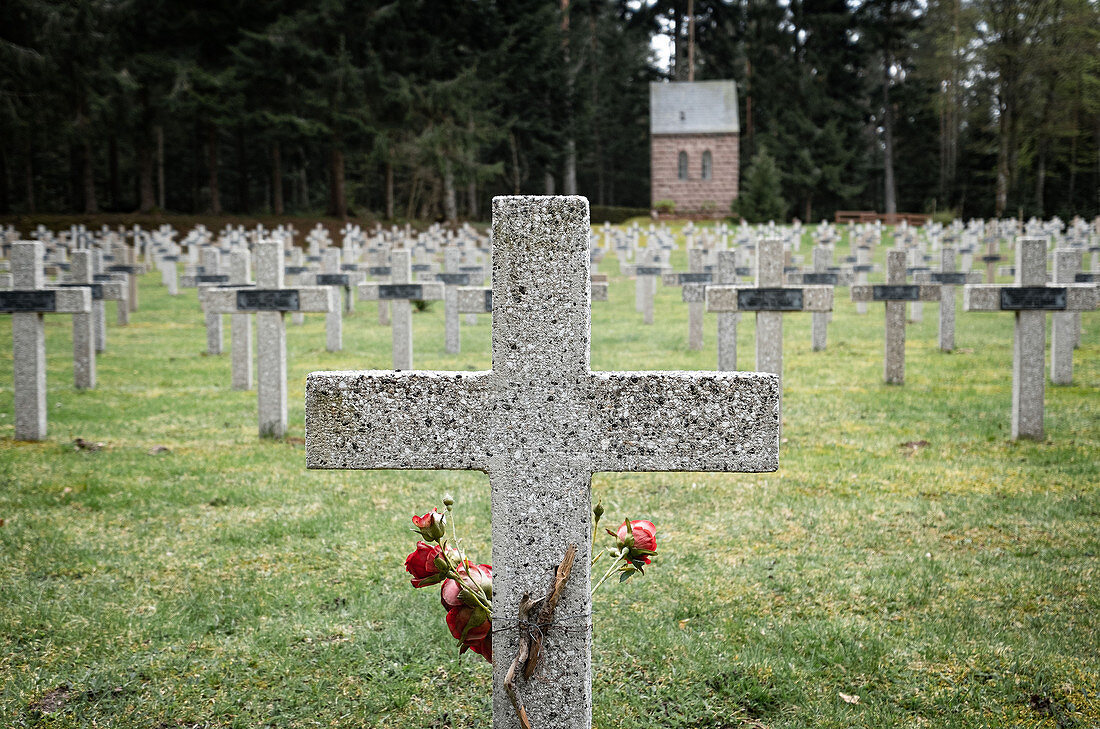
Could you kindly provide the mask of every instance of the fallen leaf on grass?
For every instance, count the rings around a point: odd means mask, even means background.
[[[170,449],[166,446],[162,445],[156,445],[148,451],[148,455],[157,455],[163,453],[171,453]]]
[[[92,452],[98,451],[105,447],[105,442],[92,442],[78,437],[72,441],[75,450],[84,450]]]
[[[284,437],[284,442],[289,445],[305,445],[305,439],[301,437]]]
[[[846,694],[842,692],[838,692],[839,697],[846,703],[854,705],[860,704],[860,695],[852,695]]]

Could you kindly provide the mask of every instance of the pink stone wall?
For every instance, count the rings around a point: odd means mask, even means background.
[[[651,135],[651,204],[655,206],[658,201],[673,200],[676,204],[676,215],[704,215],[707,201],[713,203],[713,214],[716,218],[730,215],[730,206],[738,193],[739,171],[739,137],[735,134],[692,134],[688,135]],[[711,179],[702,180],[702,157],[705,150],[711,151],[713,161]],[[688,153],[688,180],[678,179],[678,155],[681,150]]]

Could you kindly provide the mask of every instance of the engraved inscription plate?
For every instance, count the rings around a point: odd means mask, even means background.
[[[372,266],[368,268],[368,274],[371,276],[385,277],[391,275],[391,267],[387,266]]]
[[[359,269],[359,264],[355,263],[342,263],[341,266],[341,270],[347,272],[357,272]]]
[[[470,274],[466,273],[439,273],[437,276],[437,280],[447,285],[458,286],[466,286],[470,284]]]
[[[251,289],[251,290],[237,290],[237,309],[243,311],[298,311],[300,307],[299,300],[299,291],[291,289]]]
[[[138,269],[133,265],[123,265],[112,265],[107,267],[106,270],[110,272],[124,273],[132,275],[136,274]]]
[[[1100,274],[1094,273],[1075,273],[1075,283],[1095,283],[1100,282]]]
[[[705,283],[712,283],[712,273],[707,273],[691,272],[689,273],[682,273],[678,274],[679,282],[682,284]]]
[[[1065,310],[1067,305],[1067,290],[1063,287],[1034,286],[1036,287],[1005,287],[1000,289],[1000,305],[1002,310]]]
[[[63,283],[58,286],[69,288],[82,287],[91,289],[92,296],[92,300],[103,300],[103,290],[102,283]]]
[[[798,288],[756,288],[738,290],[738,309],[745,311],[800,311],[803,307],[803,290]]]
[[[980,260],[987,263],[992,262],[996,262],[1002,260],[1002,257],[999,255],[983,255]]]
[[[873,270],[873,265],[869,264],[859,264],[852,267],[853,271],[857,273],[870,272]]]
[[[748,276],[752,275],[752,271],[750,267],[735,267],[735,275],[740,276]]]
[[[926,266],[916,266],[907,268],[907,274],[910,275],[930,271],[930,268]]]
[[[802,283],[808,285],[827,285],[836,286],[838,281],[838,277],[837,273],[805,273],[802,277]]]
[[[431,271],[431,264],[411,264],[411,272],[427,272]]]
[[[316,263],[323,261],[323,257],[319,255],[308,255],[304,257],[306,261]]]
[[[229,276],[227,275],[204,274],[195,276],[196,283],[229,283]]]
[[[179,255],[166,255],[161,257],[161,260],[167,262],[179,262]]]
[[[0,312],[51,312],[56,311],[56,292],[47,290],[11,290],[9,291],[0,291]]]
[[[459,269],[460,272],[469,273],[482,273],[483,271],[482,266],[472,265],[468,265],[466,266],[460,266]]]
[[[635,272],[637,276],[659,276],[662,272],[662,268],[657,266],[636,266]]]
[[[919,285],[874,285],[872,288],[872,301],[919,301],[920,288]]]
[[[485,301],[484,303],[485,307],[485,311],[491,312],[493,308],[493,304],[492,289],[485,289]]]
[[[856,263],[859,259],[855,256],[845,256],[842,260],[842,262],[847,263]]]
[[[317,274],[316,281],[318,285],[341,286],[349,286],[349,278],[347,274],[335,274],[330,273],[326,274]]]
[[[968,274],[964,272],[951,273],[933,272],[930,278],[933,283],[948,285],[962,285],[967,283]]]
[[[299,275],[308,271],[308,267],[304,266],[285,266],[284,271],[285,275]]]
[[[93,274],[93,280],[97,282],[113,282],[117,280],[114,274],[108,274],[103,273],[99,274]]]
[[[415,300],[422,298],[422,285],[418,284],[381,284],[379,287],[379,300]]]

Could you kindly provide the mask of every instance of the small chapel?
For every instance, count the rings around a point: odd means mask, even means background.
[[[738,194],[739,170],[739,125],[736,85],[731,79],[683,82],[654,82],[650,84],[651,178],[651,205],[654,210],[668,211],[670,202],[675,216],[723,218],[729,215],[731,204]]]

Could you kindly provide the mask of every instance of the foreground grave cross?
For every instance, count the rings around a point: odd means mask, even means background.
[[[308,376],[306,391],[306,455],[309,468],[475,470],[488,472],[492,494],[494,653],[493,727],[514,729],[520,725],[503,685],[521,637],[515,622],[522,597],[542,597],[568,545],[576,545],[576,562],[557,609],[561,627],[549,626],[542,660],[532,682],[518,684],[532,727],[587,729],[591,724],[591,635],[589,573],[591,527],[590,488],[592,473],[604,471],[772,471],[778,467],[779,385],[777,377],[760,373],[592,372],[589,368],[590,320],[587,200],[579,197],[500,197],[493,203],[493,370],[481,372],[315,372]]]
[[[261,436],[278,437],[285,435],[287,426],[287,378],[285,312],[331,312],[340,305],[332,287],[308,287],[284,288],[285,276],[281,241],[267,241],[258,244],[256,250],[256,288],[227,288],[207,289],[202,292],[204,308],[218,314],[256,313],[258,361],[257,390],[259,418],[259,432]]]
[[[44,313],[91,314],[92,291],[85,287],[44,289],[43,246],[39,241],[13,242],[10,255],[14,289],[0,292],[0,312],[12,313],[14,436],[16,440],[43,440],[47,433],[46,370]]]
[[[887,252],[887,281],[885,285],[852,285],[850,298],[855,302],[880,301],[885,303],[885,337],[884,380],[886,384],[904,384],[905,366],[905,347],[906,303],[920,301],[938,301],[940,297],[940,284],[907,284],[907,252],[895,249]]]
[[[1045,397],[1044,356],[1047,311],[1087,311],[1096,307],[1096,289],[1092,284],[1046,285],[1046,240],[1042,238],[1019,238],[1016,245],[1015,287],[985,284],[965,286],[963,294],[964,311],[1015,311],[1011,431],[1012,439],[1032,438],[1041,440],[1044,436],[1044,401]]]

